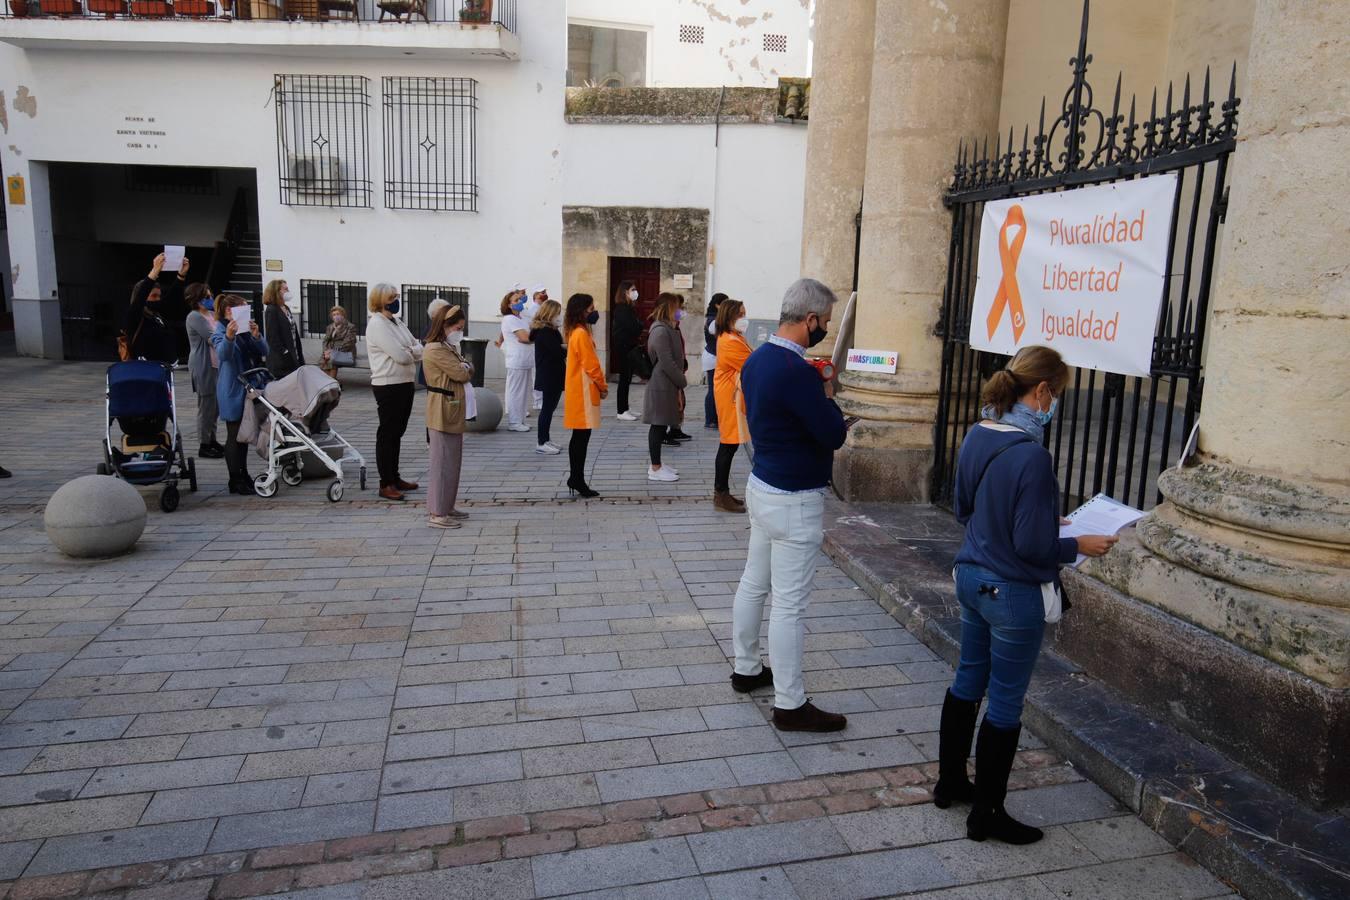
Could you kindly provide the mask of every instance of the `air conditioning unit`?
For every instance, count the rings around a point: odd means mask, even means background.
[[[341,159],[330,155],[291,156],[288,163],[290,187],[298,193],[314,195],[341,195],[346,191]]]

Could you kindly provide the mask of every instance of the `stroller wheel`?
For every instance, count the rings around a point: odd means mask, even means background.
[[[303,473],[300,467],[295,465],[287,465],[282,468],[281,475],[283,481],[289,486],[296,486],[300,485],[303,479]]]
[[[110,475],[110,469],[106,463],[99,463],[96,468],[96,474],[105,476]]]
[[[260,475],[255,478],[254,485],[256,493],[260,496],[266,498],[272,497],[277,493],[279,486],[276,476]]]
[[[340,501],[343,495],[344,489],[342,480],[335,480],[328,485],[327,496],[330,501],[335,503]]]
[[[180,497],[179,491],[176,485],[170,484],[165,487],[160,498],[160,507],[166,513],[172,513],[179,507]]]
[[[189,487],[192,492],[198,491],[198,484],[197,475],[195,467],[195,460],[189,457],[186,464],[186,469],[189,482]]]

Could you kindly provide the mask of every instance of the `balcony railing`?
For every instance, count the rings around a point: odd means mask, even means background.
[[[517,0],[0,0],[0,18],[181,20],[248,21],[301,21],[331,23],[347,22],[417,24],[458,23],[466,25],[499,25],[515,34]]]

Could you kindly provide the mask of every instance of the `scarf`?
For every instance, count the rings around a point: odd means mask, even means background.
[[[1018,428],[1026,433],[1038,443],[1044,444],[1044,427],[1037,417],[1037,412],[1019,401],[1000,417],[994,416],[994,409],[990,406],[984,407],[981,411],[981,416],[986,419],[996,420],[1002,424],[1010,425]]]

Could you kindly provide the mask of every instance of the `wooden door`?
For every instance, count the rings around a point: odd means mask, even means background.
[[[644,347],[647,337],[647,325],[655,308],[657,298],[660,292],[660,258],[610,257],[610,265],[608,295],[610,303],[608,353],[608,373],[618,372],[618,358],[614,351],[614,342],[612,338],[613,317],[612,313],[613,299],[619,284],[624,281],[633,281],[639,292],[639,298],[635,305],[638,317],[643,326],[640,342]]]

